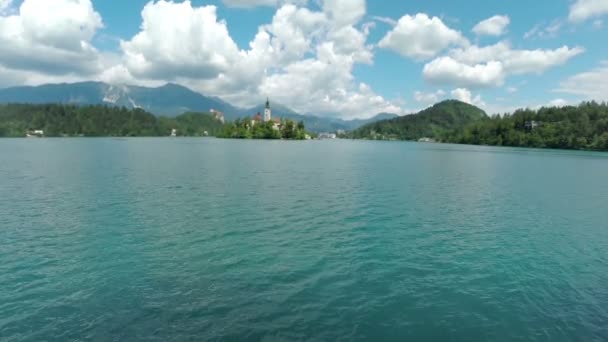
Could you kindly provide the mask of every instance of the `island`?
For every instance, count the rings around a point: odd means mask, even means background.
[[[226,124],[218,135],[219,138],[250,139],[274,139],[297,140],[311,140],[312,134],[306,132],[304,123],[301,121],[297,123],[288,119],[281,119],[273,118],[269,98],[266,101],[263,117],[259,112],[250,118],[238,119],[233,122]]]

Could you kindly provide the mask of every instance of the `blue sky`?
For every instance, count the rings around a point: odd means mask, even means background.
[[[169,82],[179,83],[207,95],[219,96],[237,105],[250,106],[268,96],[303,113],[347,118],[366,117],[385,111],[407,114],[421,109],[443,99],[455,98],[478,105],[490,113],[506,112],[521,107],[573,104],[590,99],[608,101],[608,46],[604,43],[608,27],[608,0],[538,0],[532,1],[432,0],[389,1],[353,0],[202,0],[185,1],[105,0],[0,0],[0,86],[97,80],[118,84],[160,85]]]

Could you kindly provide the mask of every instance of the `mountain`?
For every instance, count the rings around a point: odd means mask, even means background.
[[[32,87],[14,87],[0,90],[0,103],[20,103],[39,104],[52,103],[86,105],[106,104],[112,106],[123,106],[127,108],[141,108],[153,114],[174,117],[185,112],[194,111],[208,111],[213,108],[226,113],[238,113],[239,109],[217,98],[207,97],[179,85],[169,84],[156,88],[121,85],[111,85],[99,82],[82,82],[69,84],[51,84]]]
[[[347,126],[344,130],[350,131],[356,129],[365,125],[381,121],[393,119],[400,117],[396,114],[388,113],[380,113],[369,119],[356,119],[348,121],[344,121]]]
[[[182,86],[170,83],[157,88],[123,85],[112,85],[100,82],[81,82],[77,83],[50,84],[33,87],[29,86],[0,89],[0,103],[46,104],[50,103],[84,105],[97,105],[101,104],[110,106],[125,107],[129,109],[140,108],[159,116],[173,117],[188,112],[207,112],[212,109],[218,110],[224,113],[227,120],[251,116],[258,112],[263,112],[264,104],[250,108],[241,108],[230,104],[216,97],[206,96]],[[334,132],[338,130],[350,131],[365,124],[392,117],[397,115],[384,113],[367,120],[346,120],[300,114],[283,105],[272,103],[273,115],[296,121],[303,121],[308,129],[313,132]]]
[[[424,137],[435,138],[441,138],[442,134],[448,131],[462,128],[474,122],[483,120],[488,118],[485,112],[478,107],[456,100],[448,100],[439,103],[416,114],[376,122],[365,125],[355,130],[351,135],[355,138],[389,139],[408,140],[417,140]]]

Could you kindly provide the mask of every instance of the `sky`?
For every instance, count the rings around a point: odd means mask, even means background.
[[[208,96],[218,96],[235,105],[246,107],[262,103],[267,97],[302,113],[349,119],[370,117],[383,111],[403,115],[415,112],[444,99],[453,98],[479,106],[491,114],[510,112],[518,108],[576,104],[585,100],[608,101],[608,0],[544,0],[522,1],[485,0],[218,0],[167,1],[160,0],[0,0],[0,87],[95,80],[115,84],[159,86],[169,82],[183,85]]]

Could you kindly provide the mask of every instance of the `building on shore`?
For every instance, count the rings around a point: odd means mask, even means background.
[[[44,137],[44,131],[42,130],[28,130],[30,131],[26,131],[26,137],[31,138],[40,137]]]
[[[273,124],[273,129],[279,131],[281,129],[282,125],[282,123],[280,119],[275,118],[270,120]]]
[[[539,127],[539,122],[535,121],[529,121],[525,122],[525,129],[529,130],[533,130]]]
[[[214,109],[210,109],[210,113],[213,114],[214,119],[215,119],[219,121],[223,124],[225,123],[225,116],[223,112]]]
[[[261,114],[258,111],[251,119],[251,127],[253,127],[258,124],[261,124],[263,121]]]
[[[171,132],[170,136],[172,137],[176,137],[177,135],[177,129],[172,129]]]
[[[318,135],[318,139],[337,139],[337,135],[334,133],[321,133]]]

